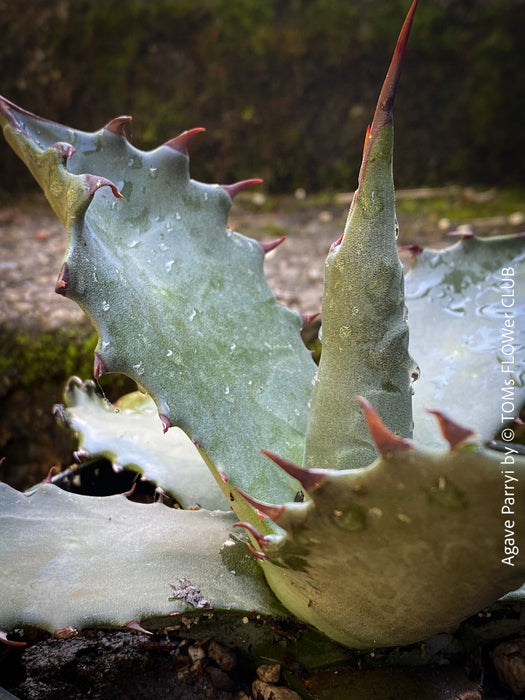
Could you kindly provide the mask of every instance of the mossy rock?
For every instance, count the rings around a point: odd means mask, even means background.
[[[2,478],[21,490],[41,480],[52,466],[68,466],[76,443],[73,437],[56,423],[53,413],[53,406],[62,400],[63,386],[71,375],[91,377],[93,369],[93,352],[98,336],[86,321],[71,329],[47,330],[38,325],[16,329],[0,327],[0,456],[5,457]],[[123,376],[114,375],[103,379],[103,389],[111,398],[133,387]]]

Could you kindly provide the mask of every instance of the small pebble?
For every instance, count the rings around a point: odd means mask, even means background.
[[[493,663],[499,678],[502,683],[511,689],[514,694],[521,696],[525,691],[525,641],[524,637],[504,642],[498,645],[491,654]]]
[[[187,651],[190,658],[192,662],[203,660],[206,656],[204,649],[200,646],[194,645],[189,647]]]
[[[223,671],[230,671],[235,667],[236,661],[236,654],[230,649],[221,645],[214,640],[211,640],[208,647],[208,654],[210,658],[214,660]]]
[[[258,678],[266,683],[272,683],[274,684],[278,682],[280,677],[281,667],[279,664],[264,664],[260,666],[256,670]]]
[[[252,693],[255,700],[301,700],[300,696],[294,691],[286,687],[271,685],[259,679],[252,682]]]

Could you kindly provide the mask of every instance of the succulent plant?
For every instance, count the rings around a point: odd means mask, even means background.
[[[31,170],[68,233],[68,247],[55,290],[80,304],[100,333],[94,364],[95,380],[107,372],[121,372],[135,380],[152,399],[134,395],[117,412],[95,394],[92,383],[69,382],[64,419],[80,433],[83,453],[109,455],[117,465],[138,469],[190,509],[130,503],[122,495],[101,499],[72,495],[47,482],[23,495],[2,484],[0,520],[7,545],[0,555],[5,590],[0,601],[0,625],[6,632],[17,626],[38,626],[63,635],[91,625],[163,625],[174,612],[232,610],[277,616],[291,614],[345,646],[362,649],[412,643],[449,629],[524,583],[525,563],[518,546],[524,539],[525,460],[512,440],[514,412],[506,412],[502,402],[517,406],[524,397],[524,333],[516,321],[525,286],[523,237],[467,238],[442,251],[417,251],[405,280],[398,252],[392,164],[394,99],[416,5],[414,1],[405,22],[365,142],[362,165],[344,233],[327,254],[322,314],[322,353],[318,368],[300,338],[301,317],[278,303],[266,283],[262,262],[268,247],[229,230],[226,220],[234,195],[256,179],[225,186],[203,184],[189,178],[188,145],[200,129],[189,130],[149,153],[133,147],[125,134],[130,117],[119,117],[92,134],[41,119],[2,98],[0,111],[6,139]],[[498,451],[486,445],[502,421],[505,425]],[[202,458],[216,481],[202,475]]]

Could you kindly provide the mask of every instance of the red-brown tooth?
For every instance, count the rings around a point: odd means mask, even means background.
[[[305,491],[309,492],[320,486],[329,477],[325,471],[312,469],[304,469],[290,461],[279,456],[267,450],[260,450],[284,471],[299,482]]]
[[[189,151],[188,149],[189,145],[195,136],[205,131],[205,127],[197,127],[183,132],[177,136],[164,143],[164,145],[169,147],[178,152],[189,157]]]
[[[104,130],[105,129],[115,134],[128,138],[128,131],[127,127],[130,127],[132,122],[132,117],[127,115],[123,115],[113,119],[104,126]]]
[[[261,502],[249,496],[238,488],[235,490],[252,506],[275,522],[277,522],[285,510],[285,505],[278,506]]]
[[[255,185],[261,184],[263,180],[259,178],[253,178],[226,185],[221,185],[222,189],[224,189],[233,201],[235,196],[245,189],[250,186]]]
[[[70,275],[68,263],[64,262],[61,267],[55,288],[55,292],[60,295],[66,296],[69,288],[70,282]]]
[[[362,397],[356,397],[364,411],[370,434],[380,454],[385,455],[395,452],[413,449],[413,445],[408,441],[395,434],[387,428],[369,401]]]
[[[427,412],[436,416],[442,434],[453,450],[458,445],[468,439],[476,435],[476,432],[468,428],[466,428],[456,423],[443,413],[437,410],[433,410],[427,409]]]

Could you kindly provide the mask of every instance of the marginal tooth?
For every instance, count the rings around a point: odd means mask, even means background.
[[[158,486],[156,486],[154,494],[154,501],[157,502],[164,503],[169,501],[169,498],[165,490]],[[143,474],[140,479],[142,481],[147,481],[148,479]]]
[[[268,560],[268,556],[264,553],[257,550],[248,542],[246,544],[249,549],[256,558],[260,560],[264,561]]]
[[[342,233],[338,239],[330,245],[329,252],[331,252],[341,245],[342,241],[343,241],[344,233]]]
[[[70,282],[70,275],[68,263],[64,262],[61,267],[55,288],[55,292],[60,295],[66,296],[69,288]]]
[[[135,480],[132,484],[131,488],[127,491],[122,493],[122,497],[123,495],[125,498],[129,498],[134,494],[136,487],[136,482]]]
[[[381,455],[386,455],[390,453],[409,450],[413,449],[413,445],[408,441],[395,434],[387,428],[369,401],[362,397],[356,397],[364,412],[370,434],[378,450]]]
[[[52,483],[52,477],[60,471],[58,467],[54,466],[52,466],[49,470],[47,475],[46,476],[43,481],[43,483]]]
[[[242,528],[248,531],[254,538],[259,546],[259,547],[263,548],[267,546],[269,542],[268,537],[263,535],[257,531],[255,527],[249,523],[245,522],[237,522],[232,526]]]
[[[197,127],[183,132],[177,136],[164,143],[164,145],[169,147],[178,152],[189,157],[189,151],[188,149],[189,145],[195,136],[205,131],[205,127]]]
[[[262,184],[263,180],[259,178],[253,178],[226,185],[221,185],[222,189],[224,189],[229,196],[233,200],[235,196],[245,189],[250,186],[255,185]]]
[[[477,436],[476,432],[468,428],[466,428],[456,423],[443,413],[437,410],[433,410],[427,409],[427,412],[436,416],[442,435],[449,444],[452,449],[472,437]]]
[[[93,196],[98,189],[108,186],[112,191],[113,195],[118,199],[122,199],[122,195],[115,184],[108,179],[103,177],[90,174],[84,174],[84,182],[88,191],[89,196]]]
[[[408,245],[402,246],[398,248],[398,252],[408,252],[414,258],[418,257],[424,250],[424,248],[416,244],[412,244]]]
[[[153,635],[153,632],[150,631],[143,628],[137,620],[134,620],[126,622],[124,626],[130,629],[149,636]]]
[[[161,421],[163,429],[163,433],[165,434],[172,426],[172,424],[169,418],[169,417],[164,414],[159,414],[159,417]]]
[[[27,645],[26,642],[21,642],[7,639],[7,631],[0,629],[0,642],[1,642],[7,645],[15,647],[24,647]]]
[[[303,323],[303,327],[308,324],[312,322],[321,316],[321,312],[315,312],[317,313],[309,314],[301,314],[302,321]]]
[[[94,352],[94,369],[93,371],[95,379],[98,381],[101,376],[107,373],[107,367],[105,362],[102,356],[99,352]]]
[[[316,489],[328,478],[328,474],[324,470],[308,469],[304,469],[300,467],[292,462],[266,450],[260,450],[284,471],[299,482],[305,491],[309,492]]]
[[[249,496],[238,488],[235,490],[251,505],[258,511],[269,517],[272,521],[277,522],[282,515],[286,508],[282,505],[278,506],[261,502]]]
[[[104,126],[104,129],[109,131],[115,134],[128,138],[128,132],[127,127],[131,126],[132,120],[132,116],[123,115],[113,119]]]
[[[57,142],[50,146],[50,150],[54,150],[63,160],[64,166],[67,161],[76,151],[73,145],[66,142]]]
[[[275,249],[286,240],[287,236],[282,236],[281,238],[270,241],[259,241],[260,246],[262,247],[265,254],[270,252]]]
[[[66,394],[72,393],[77,389],[81,389],[83,385],[82,380],[76,376],[71,376],[67,383],[65,390]]]

